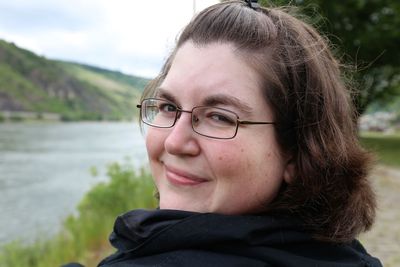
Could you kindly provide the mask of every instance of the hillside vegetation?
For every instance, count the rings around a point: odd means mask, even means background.
[[[148,80],[143,78],[126,75],[120,72],[107,70],[91,66],[80,64],[46,59],[27,50],[19,48],[13,44],[0,40],[0,111],[25,112],[32,112],[39,116],[43,113],[53,113],[58,114],[62,120],[110,120],[131,119],[137,111],[135,106],[142,91]]]

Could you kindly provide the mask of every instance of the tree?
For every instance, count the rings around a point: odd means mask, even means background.
[[[335,54],[343,60],[346,64],[355,66],[351,74],[352,78],[359,84],[358,93],[354,94],[354,100],[358,113],[362,114],[370,103],[379,101],[383,102],[393,100],[395,95],[400,95],[400,0],[356,0],[342,1],[320,0],[275,0],[271,1],[263,0],[259,4],[266,6],[294,5],[299,7],[302,13],[310,17],[316,27],[330,39],[336,49]]]

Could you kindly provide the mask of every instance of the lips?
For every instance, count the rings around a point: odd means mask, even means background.
[[[206,179],[205,179],[181,170],[168,166],[165,165],[165,171],[166,177],[169,182],[174,185],[183,186],[195,186],[210,181]]]

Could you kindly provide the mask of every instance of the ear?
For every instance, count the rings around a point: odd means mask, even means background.
[[[287,184],[291,184],[295,178],[296,174],[296,168],[295,164],[293,160],[293,158],[289,158],[289,160],[287,161],[285,169],[283,175],[283,179]]]

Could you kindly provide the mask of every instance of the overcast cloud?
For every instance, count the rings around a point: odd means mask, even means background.
[[[145,0],[84,0],[12,0],[0,0],[0,38],[32,51],[47,58],[79,62],[141,76],[152,77],[157,74],[164,60],[173,46],[177,35],[184,26],[191,18],[195,7],[196,12],[218,1],[219,0]]]

